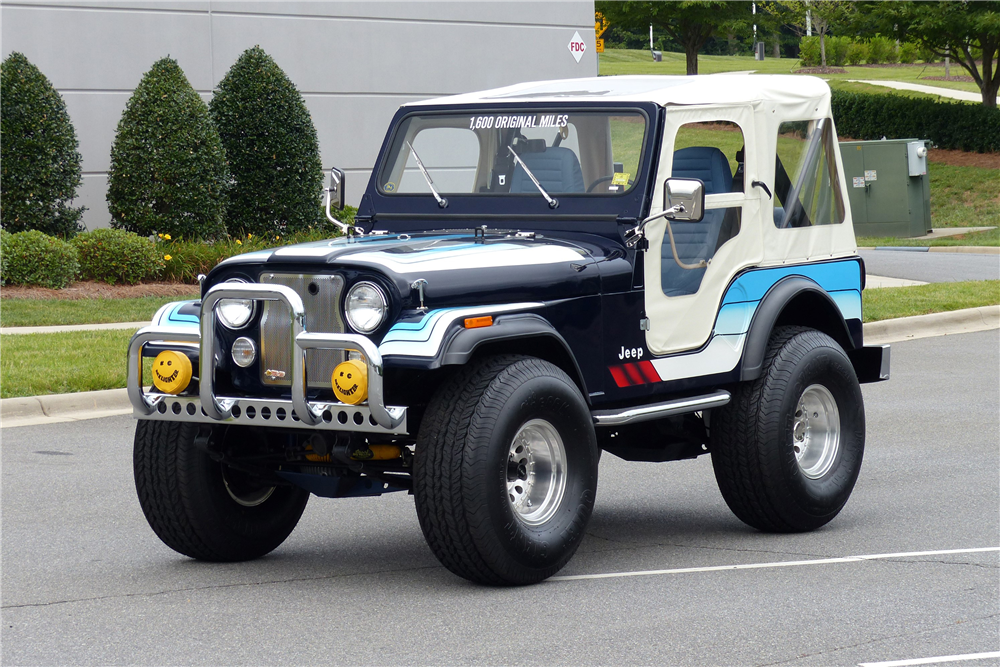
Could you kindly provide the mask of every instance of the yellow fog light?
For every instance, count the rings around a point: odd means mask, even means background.
[[[356,359],[351,359],[339,364],[334,370],[331,377],[332,385],[335,395],[341,402],[352,405],[359,404],[367,398],[368,385],[367,378],[367,367],[364,361]]]
[[[153,385],[162,392],[177,395],[186,389],[192,379],[192,364],[186,355],[178,351],[167,350],[158,354],[153,363]]]

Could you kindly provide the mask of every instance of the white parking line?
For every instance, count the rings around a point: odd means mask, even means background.
[[[968,661],[995,658],[1000,658],[1000,651],[994,652],[935,657],[881,662],[859,663],[859,667],[906,667],[915,665],[938,664],[952,662]]]
[[[774,568],[833,564],[888,559],[976,553],[1000,551],[1000,547],[984,547],[980,548],[960,549],[862,555],[845,557],[790,561],[684,568],[593,574],[554,576],[547,581],[567,581],[679,574]]]

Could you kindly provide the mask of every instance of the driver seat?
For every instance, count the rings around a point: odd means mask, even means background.
[[[584,183],[582,171],[577,155],[568,148],[556,147],[548,147],[542,152],[526,152],[520,155],[521,159],[535,176],[548,194],[558,193],[584,193]],[[510,193],[535,193],[537,189],[524,169],[518,163],[513,171]]]
[[[705,183],[705,195],[731,192],[733,177],[726,155],[719,148],[698,146],[681,149],[674,152],[672,170],[673,177],[698,179]],[[682,222],[671,224],[678,257],[684,262],[690,264],[709,259],[715,254],[726,213],[725,209],[705,210],[703,220],[697,223]],[[677,296],[694,294],[699,288],[706,269],[684,269],[675,262],[669,244],[669,239],[664,237],[661,252],[661,287],[666,296]]]

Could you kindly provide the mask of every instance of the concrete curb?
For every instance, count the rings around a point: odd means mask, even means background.
[[[937,336],[963,334],[1000,328],[1000,305],[995,305],[976,308],[886,320],[864,324],[864,336],[866,344],[875,345]]]
[[[114,415],[127,414],[133,412],[125,388],[118,389],[12,398],[0,400],[0,427],[22,426],[82,420]]]
[[[4,428],[85,420],[132,413],[132,407],[128,399],[126,388],[109,390],[2,399],[0,403],[0,427]],[[865,344],[876,345],[937,336],[963,334],[1000,328],[1000,305],[990,306],[868,323],[864,325]]]
[[[955,253],[978,254],[989,254],[1000,255],[1000,247],[996,246],[930,246],[928,252],[946,252]]]
[[[1000,254],[1000,246],[891,246],[887,247],[859,247],[858,250],[899,251],[949,253],[976,254],[982,254],[987,255]]]

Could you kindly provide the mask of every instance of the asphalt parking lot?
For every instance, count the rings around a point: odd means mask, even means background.
[[[185,560],[162,545],[147,526],[136,501],[131,473],[132,418],[116,417],[75,423],[2,429],[2,660],[4,664],[646,664],[689,665],[845,665],[998,652],[1000,607],[1000,334],[997,330],[893,344],[893,381],[864,387],[869,441],[859,484],[843,513],[823,530],[803,535],[766,535],[745,527],[728,511],[715,485],[709,458],[666,464],[627,463],[608,455],[602,458],[597,506],[584,545],[559,578],[530,588],[494,589],[471,586],[440,567],[422,540],[410,497],[400,494],[355,500],[312,500],[297,530],[269,557],[246,564],[214,565]],[[1000,657],[950,663],[975,667],[1000,664]]]
[[[931,252],[902,251],[897,250],[860,250],[859,254],[864,258],[867,274],[928,282],[946,282],[976,280],[1000,280],[1000,256],[993,254]]]

